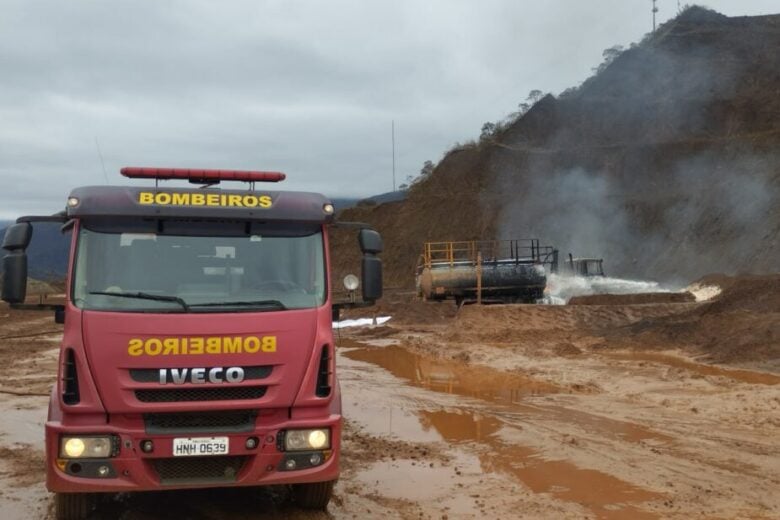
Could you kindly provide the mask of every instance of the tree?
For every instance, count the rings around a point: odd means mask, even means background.
[[[535,89],[529,92],[528,96],[526,101],[531,105],[533,105],[544,97],[544,93],[541,90]]]
[[[621,45],[616,45],[611,47],[604,50],[602,54],[604,60],[594,71],[597,73],[601,73],[624,51],[624,47]]]
[[[518,112],[510,114],[510,120],[513,121],[522,116],[529,111],[531,107],[544,97],[545,94],[541,90],[535,89],[530,91],[525,101],[518,104]]]
[[[426,160],[423,166],[420,171],[420,179],[424,179],[430,176],[434,170],[435,166],[430,160]]]
[[[484,140],[492,137],[496,130],[496,124],[491,122],[485,122],[482,127],[480,136],[480,140]]]

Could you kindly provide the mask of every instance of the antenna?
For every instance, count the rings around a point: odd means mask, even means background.
[[[395,148],[394,125],[394,120],[392,120],[391,127],[392,152],[392,170],[393,190],[394,193],[396,190],[396,184],[395,161]]]
[[[109,184],[109,182],[105,166],[104,161],[101,150],[99,146],[98,140],[96,136],[94,138],[97,150],[102,167],[103,172],[106,183],[107,184]]]
[[[656,4],[657,0],[652,0],[653,6],[652,10],[653,22],[653,32],[657,31],[656,30],[656,12],[657,14],[659,10]]]

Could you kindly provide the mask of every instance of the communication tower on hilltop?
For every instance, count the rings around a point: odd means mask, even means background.
[[[656,4],[657,0],[652,0],[653,6],[652,10],[653,24],[653,32],[657,31],[656,30],[656,14],[659,11]]]

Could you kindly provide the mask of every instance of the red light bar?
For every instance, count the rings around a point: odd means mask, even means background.
[[[144,178],[162,180],[180,179],[201,182],[237,181],[250,182],[279,182],[285,179],[286,175],[280,172],[249,171],[231,170],[205,169],[167,168],[132,167],[123,167],[120,171],[123,176],[130,178]]]

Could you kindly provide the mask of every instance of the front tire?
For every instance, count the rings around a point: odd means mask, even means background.
[[[335,481],[322,482],[292,485],[292,500],[295,505],[303,509],[320,510],[326,510],[328,504],[332,496]]]
[[[56,520],[84,520],[88,518],[96,506],[96,495],[88,493],[55,493],[55,506]]]

